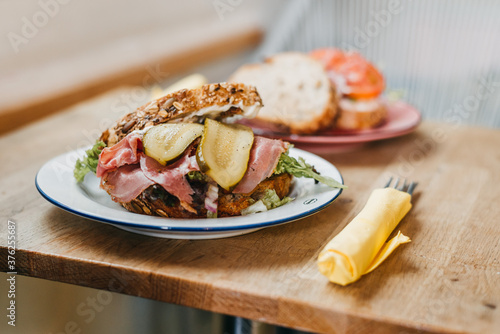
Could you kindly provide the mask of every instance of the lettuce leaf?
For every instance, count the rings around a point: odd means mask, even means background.
[[[295,199],[286,196],[281,200],[274,189],[267,189],[265,195],[260,199],[248,207],[242,210],[241,213],[242,215],[246,215],[259,212],[262,212],[273,209],[288,203]]]
[[[268,210],[281,206],[290,202],[294,199],[287,196],[286,196],[282,199],[281,200],[274,189],[267,189],[264,197],[260,199],[267,208]]]
[[[274,174],[278,174],[287,173],[291,174],[296,177],[312,178],[317,181],[333,188],[340,188],[345,189],[347,187],[330,177],[321,175],[314,170],[314,167],[306,163],[304,159],[300,156],[298,160],[288,155],[288,152],[286,152],[281,154],[280,159],[275,170]]]
[[[76,162],[74,172],[74,176],[78,183],[83,182],[85,175],[90,172],[96,173],[96,167],[97,169],[99,155],[106,146],[104,142],[100,141],[96,141],[93,147],[87,150],[85,155],[82,160],[78,159]]]

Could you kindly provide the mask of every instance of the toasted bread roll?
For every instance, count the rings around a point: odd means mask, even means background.
[[[321,63],[302,53],[291,52],[278,54],[267,59],[264,63],[245,65],[238,69],[230,78],[229,82],[239,82],[256,86],[265,104],[256,117],[259,123],[267,123],[285,132],[300,134],[310,134],[326,128],[333,124],[337,111],[337,95],[333,86]]]
[[[103,132],[100,139],[109,147],[117,143],[129,133],[136,130],[141,130],[147,127],[171,121],[196,122],[206,117],[219,119],[239,115],[252,118],[262,105],[262,100],[254,87],[238,83],[205,84],[200,88],[191,90],[185,89],[177,91],[152,101],[140,107],[134,111],[124,116],[112,127]]]
[[[143,214],[175,218],[205,218],[207,215],[207,210],[204,206],[204,194],[206,190],[206,183],[196,182],[190,183],[195,192],[193,204],[189,207],[184,207],[177,198],[167,193],[161,186],[157,185],[151,186],[140,194],[137,198],[129,202],[120,204],[128,210],[132,212]],[[217,217],[223,217],[236,216],[241,215],[241,211],[251,205],[262,196],[266,190],[275,190],[280,199],[289,194],[292,177],[290,174],[285,173],[271,177],[261,182],[250,194],[234,194],[219,188],[220,194],[218,200]]]

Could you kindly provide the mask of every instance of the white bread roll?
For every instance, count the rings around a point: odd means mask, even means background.
[[[260,123],[265,123],[286,132],[297,134],[312,134],[333,125],[337,111],[337,97],[335,89],[321,63],[304,54],[296,52],[276,54],[268,59],[263,63],[245,65],[240,68],[230,77],[229,81],[242,83],[255,86],[262,99],[264,105],[255,118]]]
[[[339,113],[335,125],[336,128],[342,130],[359,130],[370,129],[378,126],[384,122],[387,116],[387,111],[384,105],[378,98],[366,100],[354,100],[346,98],[342,98],[339,103]]]

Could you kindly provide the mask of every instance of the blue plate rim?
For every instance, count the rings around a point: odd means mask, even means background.
[[[109,224],[145,230],[176,232],[205,232],[229,232],[234,231],[259,229],[278,225],[290,222],[310,216],[322,210],[328,206],[339,197],[343,190],[342,188],[339,188],[337,194],[323,204],[310,210],[304,211],[299,214],[281,219],[278,219],[252,224],[233,226],[198,227],[185,227],[167,226],[147,225],[110,219],[82,212],[71,207],[54,199],[43,191],[40,186],[38,180],[41,167],[35,177],[35,186],[43,198],[57,207],[75,215],[92,220]],[[332,165],[337,171],[340,177],[341,184],[344,185],[344,180],[342,175],[338,169],[332,164]],[[324,158],[319,157],[319,158],[324,160]],[[170,218],[163,218],[167,220]]]

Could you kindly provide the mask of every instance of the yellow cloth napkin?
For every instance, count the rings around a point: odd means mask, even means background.
[[[318,259],[318,264],[320,272],[327,277],[330,281],[344,286],[358,280],[361,276],[370,272],[383,262],[400,244],[410,242],[410,239],[399,232],[396,236],[386,243],[385,242],[396,226],[411,208],[411,195],[393,188],[375,189],[370,196],[364,208],[339,234],[329,241],[320,253]]]

